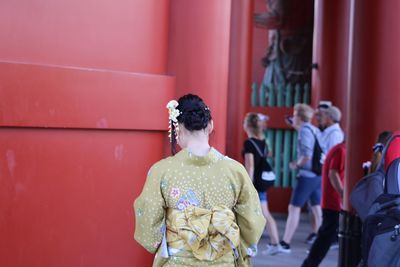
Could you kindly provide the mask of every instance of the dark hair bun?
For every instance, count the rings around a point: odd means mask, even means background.
[[[178,122],[183,124],[187,130],[192,131],[205,129],[208,125],[212,118],[210,111],[201,98],[196,95],[191,94],[187,94],[178,99],[179,104],[177,108],[181,113],[178,117]]]

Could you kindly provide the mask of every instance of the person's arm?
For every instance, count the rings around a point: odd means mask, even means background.
[[[339,171],[334,169],[330,169],[329,172],[329,180],[334,189],[336,190],[341,197],[342,199],[343,197],[343,185],[340,179]]]
[[[251,153],[245,153],[244,157],[245,159],[245,168],[252,182],[253,180],[254,182],[254,155]]]
[[[300,154],[297,160],[290,163],[289,167],[292,169],[296,169],[301,168],[311,159],[313,151],[313,142],[315,142],[315,138],[312,132],[311,133],[312,130],[306,127],[304,127],[299,129],[298,133],[300,137]]]
[[[165,213],[165,202],[161,190],[160,182],[162,177],[163,169],[159,164],[155,164],[149,171],[145,184],[141,193],[134,203],[135,217],[136,226],[134,236],[135,240],[151,253],[155,253],[158,249],[163,239],[164,233],[161,229],[164,229]]]
[[[297,166],[301,168],[303,166],[310,160],[311,160],[311,157],[309,156],[302,156],[298,159],[297,164]]]
[[[251,266],[250,257],[254,256],[257,252],[257,245],[263,233],[266,221],[263,215],[258,194],[256,190],[251,182],[244,167],[239,165],[236,168],[238,185],[233,188],[235,190],[238,197],[235,205],[233,209],[236,215],[236,220],[240,230],[240,246],[238,250],[240,260],[241,258],[242,263],[239,262],[239,266]]]
[[[311,158],[312,157],[306,156],[300,156],[297,160],[289,163],[289,167],[293,170],[300,168],[306,164]]]

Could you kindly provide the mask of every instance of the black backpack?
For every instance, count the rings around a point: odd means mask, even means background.
[[[384,161],[387,149],[395,138],[400,138],[400,134],[395,134],[387,143],[382,153],[382,158],[378,166],[377,171],[366,176],[356,184],[351,194],[350,200],[363,222],[363,228],[361,241],[362,259],[360,266],[377,267],[396,267],[400,266],[400,188],[399,184],[400,172],[400,158],[393,160],[385,173],[384,167]]]
[[[322,149],[320,145],[317,137],[314,132],[310,127],[306,126],[305,127],[309,129],[313,135],[315,139],[314,148],[313,146],[312,162],[312,166],[311,170],[317,175],[321,175],[322,171],[322,165],[321,160],[323,153]]]
[[[371,207],[371,211],[364,221],[361,242],[361,253],[363,262],[361,266],[376,267],[396,267],[400,266],[400,194],[389,194],[385,193],[378,197]]]

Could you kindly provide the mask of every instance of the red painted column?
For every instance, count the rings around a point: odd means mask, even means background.
[[[252,71],[251,82],[254,83],[254,81],[258,85],[262,83],[266,67],[262,66],[261,60],[266,54],[269,46],[268,33],[268,29],[266,28],[256,27],[253,22],[252,35],[252,61],[251,65]],[[267,1],[263,0],[253,0],[254,4],[253,5],[253,14],[266,12],[267,8]]]
[[[369,159],[371,152],[371,148],[379,132],[386,130],[400,130],[400,111],[399,107],[400,93],[400,77],[399,73],[400,65],[400,16],[400,2],[396,0],[382,1],[376,1],[354,0],[354,7],[351,16],[352,23],[350,56],[351,64],[350,82],[348,98],[348,119],[347,124],[348,134],[347,145],[346,178],[345,197],[344,202],[346,211],[351,209],[348,197],[354,185],[362,176],[361,162]]]
[[[168,73],[176,77],[176,98],[189,92],[200,95],[209,106],[213,115],[214,125],[214,132],[211,138],[211,144],[225,154],[228,95],[228,87],[230,36],[231,14],[232,0],[196,0],[192,1],[182,0],[171,0],[170,14],[170,26],[168,64]]]
[[[346,0],[337,0],[333,1],[327,0],[315,0],[314,31],[313,58],[313,63],[318,64],[318,69],[313,69],[312,76],[312,103],[314,106],[321,100],[328,100],[332,101],[334,105],[338,106],[341,110],[343,114],[342,127],[346,127],[347,114],[346,103],[346,97],[348,77],[348,49],[349,21],[350,1]]]
[[[253,1],[249,0],[244,0],[240,1],[232,1],[232,8],[231,27],[230,50],[229,77],[227,126],[226,149],[227,155],[237,160],[241,161],[242,157],[241,153],[242,149],[242,145],[245,139],[245,133],[243,130],[243,120],[246,113],[249,109],[250,104],[251,86],[251,58],[252,35]]]

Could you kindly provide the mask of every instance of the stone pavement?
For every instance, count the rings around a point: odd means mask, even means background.
[[[253,260],[253,267],[299,267],[307,255],[307,251],[310,245],[303,243],[311,231],[307,214],[302,214],[299,226],[293,238],[291,245],[291,253],[287,254],[283,253],[271,256],[265,254],[266,247],[269,239],[266,233],[263,236],[259,244],[259,253]],[[329,251],[327,255],[319,267],[337,267],[338,263],[338,249],[334,249]],[[273,214],[277,222],[280,237],[282,237],[284,231],[286,220],[286,214]]]

